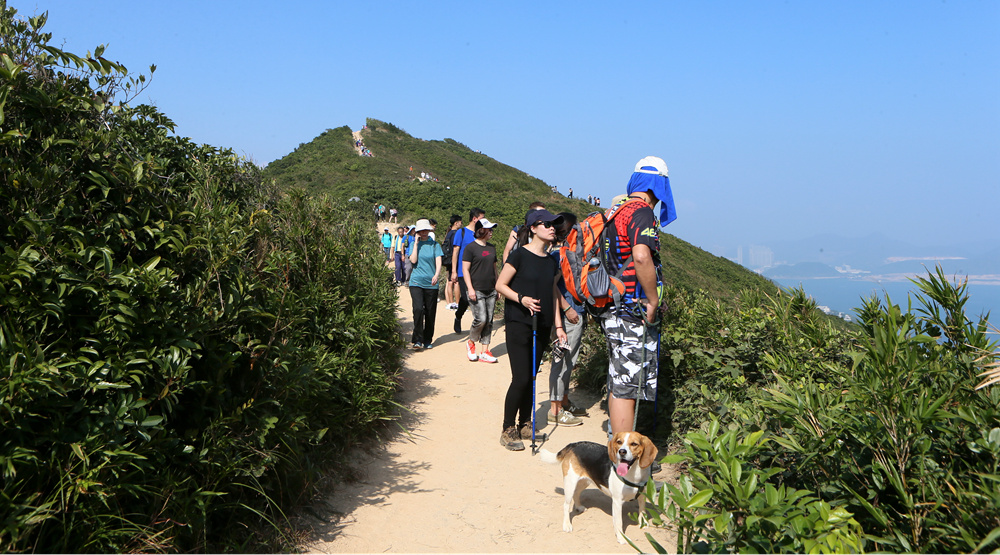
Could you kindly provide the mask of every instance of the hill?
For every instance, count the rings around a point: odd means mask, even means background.
[[[479,207],[486,210],[488,218],[500,224],[497,243],[522,219],[527,206],[533,201],[542,201],[554,213],[568,211],[582,216],[592,212],[594,207],[581,200],[567,198],[555,192],[543,181],[476,151],[453,139],[426,140],[413,137],[395,125],[370,118],[360,135],[371,156],[358,156],[351,129],[346,126],[330,129],[265,168],[264,175],[282,189],[301,188],[311,194],[325,194],[344,200],[356,197],[368,207],[380,203],[400,209],[400,222],[411,223],[420,217],[431,217],[439,222],[438,230],[443,230],[450,215],[457,214],[466,219],[469,207]],[[716,297],[730,298],[746,288],[772,290],[777,287],[769,281],[728,260],[711,254],[667,233],[661,233],[661,248],[665,283],[687,289],[703,290]],[[431,180],[420,181],[421,174],[430,174]]]

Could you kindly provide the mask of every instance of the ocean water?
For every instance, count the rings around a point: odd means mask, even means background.
[[[852,319],[856,318],[856,308],[862,305],[862,298],[876,296],[884,301],[887,295],[893,303],[905,308],[908,301],[908,293],[912,299],[914,308],[921,306],[916,300],[914,293],[919,290],[916,285],[908,281],[875,283],[875,282],[842,278],[828,278],[824,279],[774,280],[784,287],[800,287],[820,305],[828,306],[834,313],[840,312],[850,315]],[[975,321],[980,315],[990,312],[990,324],[1000,329],[1000,285],[974,285],[968,285],[967,293],[970,298],[966,304],[966,316]]]

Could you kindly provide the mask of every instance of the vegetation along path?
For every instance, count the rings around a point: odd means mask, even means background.
[[[302,549],[311,552],[337,553],[370,552],[603,552],[634,553],[632,546],[617,544],[612,527],[610,498],[590,487],[580,497],[587,511],[574,517],[574,532],[562,531],[562,482],[559,467],[543,463],[528,449],[521,452],[508,452],[499,443],[503,400],[510,377],[502,324],[498,318],[491,351],[501,360],[495,364],[467,361],[463,345],[471,320],[471,310],[463,317],[463,335],[453,333],[454,314],[442,300],[438,306],[434,348],[408,354],[397,401],[407,409],[400,423],[407,429],[384,441],[357,452],[352,456],[356,481],[339,485],[302,521],[315,535]],[[574,392],[574,400],[591,412],[581,427],[557,427],[546,419],[548,391],[548,364],[543,364],[537,383],[537,423],[540,431],[551,435],[543,447],[553,452],[570,442],[584,440],[603,442],[606,436],[601,427],[606,418],[596,397]],[[675,540],[666,529],[641,529],[626,515],[624,532],[643,549],[652,549],[643,536],[647,531],[672,550]],[[409,293],[400,288],[398,308],[402,331],[407,341],[412,327]],[[668,479],[669,465],[654,477],[659,483]],[[638,510],[634,501],[626,504],[626,514]]]

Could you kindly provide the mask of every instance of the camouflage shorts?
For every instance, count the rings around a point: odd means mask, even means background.
[[[644,401],[655,401],[657,382],[657,349],[659,334],[655,329],[646,330],[645,323],[626,320],[614,315],[600,319],[602,330],[606,336],[609,348],[608,389],[615,397],[621,399],[640,399]],[[641,396],[637,395],[641,379],[644,383]],[[644,364],[645,370],[641,371]]]

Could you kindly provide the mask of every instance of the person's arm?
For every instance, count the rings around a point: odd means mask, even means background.
[[[435,256],[435,272],[431,280],[431,285],[437,286],[438,281],[438,277],[441,271],[442,267],[442,256]]]
[[[565,302],[558,288],[558,281],[554,281],[553,285],[554,305],[554,324],[556,335],[560,342],[567,342],[568,339],[563,326],[563,321],[561,316],[560,301]]]
[[[452,252],[452,264],[451,281],[457,284],[458,278],[458,266],[461,262],[459,256],[461,249],[461,243],[455,241],[454,236],[459,236],[459,230],[456,230],[452,240],[454,245]],[[460,241],[464,240],[464,233],[461,237]]]
[[[413,266],[416,266],[418,261],[419,241],[415,241],[413,244],[412,251],[409,256],[410,261]]]
[[[646,321],[650,323],[654,322],[656,317],[656,311],[659,305],[658,292],[656,285],[656,272],[655,265],[653,261],[651,249],[646,244],[638,244],[632,247],[632,256],[638,282],[646,296],[647,301],[646,310]]]
[[[512,230],[504,247],[503,256],[501,260],[501,264],[505,264],[510,253],[516,243],[516,233]]]
[[[469,301],[477,301],[476,293],[472,285],[470,274],[471,262],[467,260],[462,260],[463,270],[463,279],[466,285],[467,292],[467,296]]]

